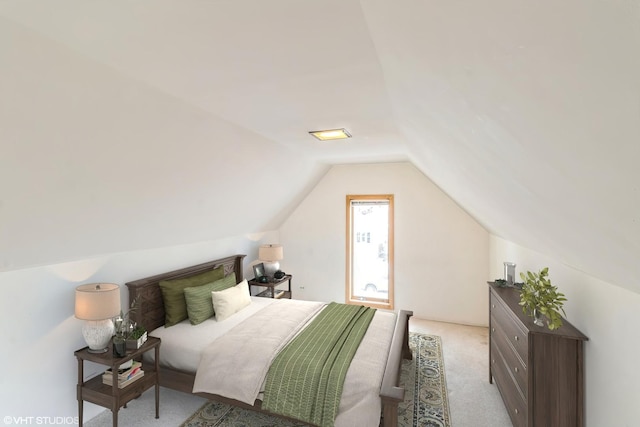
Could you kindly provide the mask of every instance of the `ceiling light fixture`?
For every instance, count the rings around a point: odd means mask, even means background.
[[[319,140],[324,141],[329,140],[346,139],[351,137],[351,135],[346,129],[342,128],[340,129],[336,129],[316,131],[308,132]]]

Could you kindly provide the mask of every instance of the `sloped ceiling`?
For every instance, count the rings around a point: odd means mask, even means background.
[[[298,0],[66,1],[18,0],[0,2],[0,189],[0,269],[7,270],[113,252],[206,240],[275,228],[332,164],[370,162],[411,161],[492,233],[554,257],[604,280],[640,293],[640,173],[636,167],[640,155],[640,1],[561,0],[552,2],[396,0]],[[355,136],[346,143],[318,143],[307,131],[346,126]]]

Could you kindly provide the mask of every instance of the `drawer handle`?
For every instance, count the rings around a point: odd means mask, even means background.
[[[495,364],[495,359],[492,359],[492,364]]]
[[[519,336],[515,335],[517,336],[514,337],[515,341],[519,341]]]
[[[495,328],[492,327],[492,332],[495,332]]]
[[[515,410],[515,414],[519,414],[519,411],[516,407]]]
[[[492,304],[492,308],[496,309],[495,308],[495,304]]]
[[[519,371],[518,367],[515,367],[514,370],[517,374]]]

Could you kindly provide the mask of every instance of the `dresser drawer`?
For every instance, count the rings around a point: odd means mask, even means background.
[[[525,399],[516,383],[508,372],[504,357],[496,345],[492,341],[491,350],[492,357],[491,360],[492,372],[497,386],[499,390],[514,427],[527,426],[528,421],[527,404]]]
[[[528,335],[520,325],[520,320],[508,312],[508,310],[500,300],[491,292],[490,310],[492,317],[492,326],[497,323],[502,328],[507,339],[507,340],[516,351],[525,367],[527,366],[528,344]]]
[[[527,393],[528,389],[527,384],[527,368],[522,362],[512,346],[508,342],[508,338],[500,325],[492,315],[491,321],[492,323],[491,337],[492,343],[494,343],[500,351],[505,363],[507,370],[517,383],[525,399],[527,398]]]

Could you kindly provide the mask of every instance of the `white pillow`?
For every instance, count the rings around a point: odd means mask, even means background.
[[[247,281],[246,279],[235,286],[221,291],[212,291],[212,299],[216,320],[221,321],[227,318],[251,304],[251,300]]]

